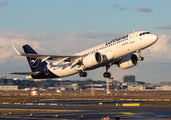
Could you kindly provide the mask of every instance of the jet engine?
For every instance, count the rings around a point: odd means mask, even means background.
[[[83,65],[87,68],[93,67],[93,66],[97,65],[103,61],[103,58],[101,54],[102,53],[96,52],[95,53],[85,56],[82,61]]]
[[[121,57],[123,58],[119,61],[118,66],[122,69],[126,69],[134,66],[137,65],[138,61],[138,59],[136,55],[134,54],[130,54],[124,57]]]

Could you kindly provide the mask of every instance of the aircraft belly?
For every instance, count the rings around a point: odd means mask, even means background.
[[[65,70],[59,69],[56,70],[56,74],[60,75],[58,76],[64,76],[62,77],[66,76],[69,76],[77,73],[79,71],[74,70],[76,69],[71,69],[71,67],[66,68]]]
[[[63,77],[72,75],[77,73],[78,71],[75,70],[75,67],[71,67],[71,65],[60,65],[62,66],[54,67],[49,67],[49,70],[54,74],[60,77]]]

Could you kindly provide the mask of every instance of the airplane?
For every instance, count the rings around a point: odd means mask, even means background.
[[[106,67],[106,72],[103,74],[104,78],[110,78],[112,73],[108,72],[108,70],[113,64],[117,65],[122,69],[126,69],[135,66],[138,62],[138,57],[140,61],[144,61],[144,57],[141,56],[141,51],[154,44],[158,39],[157,35],[151,33],[147,31],[135,31],[133,32],[128,34],[114,39],[91,48],[75,54],[70,56],[66,55],[40,55],[35,52],[28,44],[24,45],[23,48],[25,53],[20,52],[13,44],[12,46],[17,54],[21,56],[25,56],[27,59],[29,64],[32,71],[30,72],[11,72],[10,74],[28,75],[24,78],[27,79],[40,79],[59,78],[69,76],[78,73],[80,77],[84,77],[88,76],[86,71],[95,69],[101,67]],[[133,53],[137,52],[139,57]]]

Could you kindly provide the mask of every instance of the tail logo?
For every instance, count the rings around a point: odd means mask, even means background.
[[[30,63],[31,67],[36,68],[39,64],[39,60],[36,58],[30,58]]]

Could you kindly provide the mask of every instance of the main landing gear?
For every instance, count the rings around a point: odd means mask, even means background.
[[[79,75],[81,77],[86,77],[87,76],[87,72],[80,72]]]
[[[110,69],[110,65],[107,65],[106,67],[106,71],[103,75],[104,78],[110,78],[111,77],[111,73],[109,72],[108,71],[109,67]]]
[[[139,60],[142,61],[144,60],[144,57],[141,56],[141,50],[138,50],[137,52],[139,56]]]

